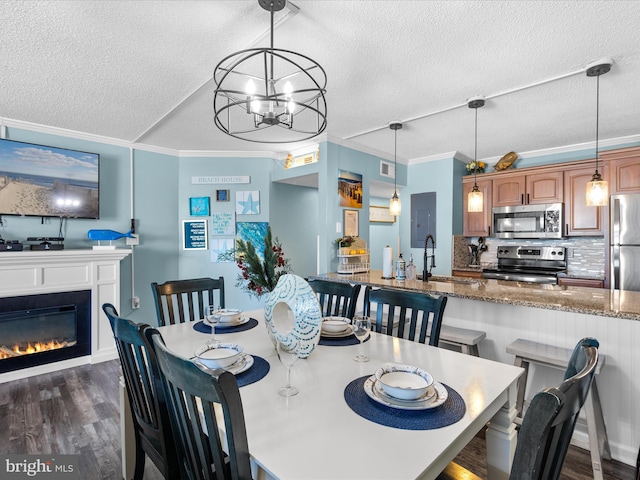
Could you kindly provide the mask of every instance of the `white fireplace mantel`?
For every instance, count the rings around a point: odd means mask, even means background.
[[[82,290],[91,290],[91,355],[23,369],[0,374],[0,383],[58,370],[87,363],[95,363],[117,358],[117,353],[110,325],[101,308],[103,303],[112,303],[116,308],[120,309],[120,261],[131,253],[130,249],[81,249],[75,250],[0,252],[0,297],[10,297]]]

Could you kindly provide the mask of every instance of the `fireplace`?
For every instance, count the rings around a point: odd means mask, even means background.
[[[78,357],[91,355],[91,290],[65,292],[0,298],[0,373],[8,372]]]

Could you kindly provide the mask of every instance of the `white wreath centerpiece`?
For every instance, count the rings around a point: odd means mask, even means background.
[[[268,334],[275,346],[278,340],[286,346],[298,343],[298,358],[305,358],[309,356],[319,341],[322,321],[322,313],[316,295],[309,284],[301,277],[294,274],[286,274],[281,276],[274,290],[269,293],[264,309],[265,319]]]

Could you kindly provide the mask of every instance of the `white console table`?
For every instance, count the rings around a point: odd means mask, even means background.
[[[73,250],[0,252],[0,297],[11,297],[82,290],[91,290],[91,355],[87,356],[0,374],[0,383],[88,363],[95,363],[117,358],[117,353],[109,321],[100,308],[103,303],[111,303],[119,309],[120,297],[120,261],[131,253],[131,249],[96,250],[92,249]]]

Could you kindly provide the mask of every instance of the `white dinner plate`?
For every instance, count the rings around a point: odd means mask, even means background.
[[[350,336],[354,334],[353,328],[349,328],[344,331],[339,333],[330,333],[322,331],[321,332],[321,336],[327,338],[342,338]]]
[[[242,325],[248,322],[250,319],[248,316],[242,315],[234,322],[220,322],[215,326],[225,328],[237,326]],[[206,325],[212,326],[212,325],[206,318],[203,320]]]
[[[254,365],[254,359],[251,355],[247,354],[243,354],[240,360],[226,368],[226,370],[235,375],[237,375],[246,371]]]
[[[224,369],[234,375],[237,375],[246,371],[253,366],[254,362],[254,358],[248,354],[242,354],[239,360]],[[192,360],[198,365],[207,368],[211,369],[203,364],[196,358]]]
[[[435,408],[443,404],[448,397],[448,393],[445,387],[437,381],[428,390],[426,395],[417,400],[399,400],[384,393],[380,386],[376,386],[376,380],[375,376],[371,376],[365,380],[364,387],[365,392],[370,398],[379,403],[390,407],[405,410],[423,410]]]

